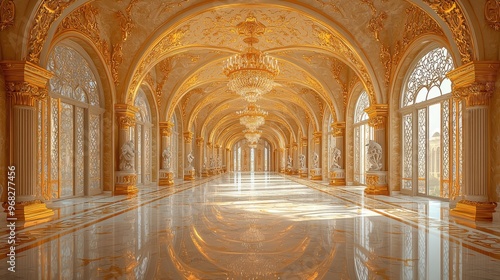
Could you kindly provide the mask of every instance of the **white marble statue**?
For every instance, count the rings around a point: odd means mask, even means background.
[[[336,147],[333,147],[331,150],[331,155],[330,153],[331,159],[330,157],[331,163],[331,169],[340,169],[341,167],[339,164],[339,160],[341,156],[341,150]]]
[[[220,169],[222,166],[222,159],[220,155],[217,159],[217,165]]]
[[[210,157],[210,167],[211,169],[215,167],[215,161],[213,157]]]
[[[305,165],[305,160],[306,158],[304,154],[301,154],[299,157],[300,167],[301,169],[305,169],[306,168]]]
[[[172,153],[170,149],[171,148],[167,148],[163,150],[162,157],[163,169],[170,170],[171,168],[171,163]]]
[[[368,146],[367,156],[370,166],[369,170],[372,171],[377,171],[381,170],[382,166],[382,149],[381,145],[376,142],[372,140],[370,140],[368,144],[365,146]]]
[[[288,154],[288,159],[287,168],[292,168],[293,162],[292,157],[289,155]]]
[[[319,168],[319,155],[315,152],[313,156],[313,166],[315,169]]]
[[[128,140],[130,141],[125,142],[121,148],[121,150],[119,166],[120,171],[134,171],[135,150],[133,140]]]
[[[206,169],[207,163],[207,159],[205,155],[203,163],[203,169]]]
[[[191,170],[195,168],[194,167],[193,168],[192,163],[195,157],[191,154],[193,153],[189,153],[187,157],[188,165],[187,170]]]

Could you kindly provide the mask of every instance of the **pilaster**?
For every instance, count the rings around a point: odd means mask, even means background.
[[[368,123],[374,130],[374,137],[373,141],[381,147],[380,156],[378,164],[379,164],[378,168],[371,167],[366,173],[366,181],[367,187],[365,190],[365,194],[380,195],[389,195],[389,191],[387,181],[387,147],[386,130],[388,111],[388,104],[374,104],[364,110],[366,111],[369,117]]]
[[[136,124],[135,115],[138,109],[133,106],[126,104],[115,104],[115,112],[118,124],[119,132],[118,138],[119,142],[117,156],[118,154],[118,171],[115,172],[115,186],[114,195],[131,195],[135,194],[139,191],[136,186],[137,182],[137,174],[135,168],[135,146],[133,142],[133,132]]]
[[[332,135],[335,139],[335,147],[330,151],[331,162],[334,163],[330,167],[329,174],[330,180],[329,185],[336,186],[341,186],[346,185],[345,176],[345,155],[344,157],[345,149],[344,141],[345,133],[345,122],[335,122],[331,124]]]

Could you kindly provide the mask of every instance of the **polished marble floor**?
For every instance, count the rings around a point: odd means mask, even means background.
[[[57,201],[49,205],[57,213],[52,221],[16,231],[16,273],[7,271],[6,256],[8,231],[3,231],[0,238],[1,264],[0,279],[443,279],[500,279],[500,226],[497,220],[491,223],[479,223],[472,227],[448,218],[448,203],[421,197],[395,196],[364,196],[362,186],[330,187],[324,182],[312,182],[294,177],[271,173],[230,173],[192,182],[180,182],[174,187],[143,186],[137,196],[133,197],[103,195]],[[5,216],[1,216],[2,227],[5,228]]]

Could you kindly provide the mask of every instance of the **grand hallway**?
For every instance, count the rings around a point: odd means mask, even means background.
[[[477,223],[478,228],[474,229],[448,221],[448,203],[430,199],[397,195],[390,196],[367,196],[363,194],[364,187],[332,187],[320,182],[313,182],[275,173],[230,173],[191,182],[180,182],[171,188],[141,187],[138,195],[132,197],[101,195],[53,202],[50,206],[57,213],[52,221],[17,231],[18,245],[16,267],[18,271],[13,277],[5,267],[6,246],[2,247],[2,266],[0,278],[5,279],[440,279],[498,279],[500,275],[500,225],[493,223]],[[5,231],[1,240],[7,240]]]

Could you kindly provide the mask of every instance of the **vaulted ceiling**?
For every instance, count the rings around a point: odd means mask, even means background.
[[[444,43],[453,41],[453,33],[442,29],[447,23],[438,15],[441,8],[433,6],[435,1],[369,0],[250,1],[144,0],[97,0],[91,1],[75,0],[53,1],[26,1],[16,4],[17,13],[38,23],[33,26],[25,25],[31,36],[24,38],[10,38],[1,45],[4,59],[11,54],[43,64],[47,53],[34,47],[16,49],[20,41],[26,46],[36,45],[36,39],[42,39],[40,49],[49,49],[60,40],[83,37],[94,45],[96,50],[91,56],[94,60],[101,60],[112,83],[114,102],[132,104],[139,87],[146,92],[160,121],[167,121],[175,114],[179,115],[185,131],[192,130],[199,137],[204,137],[208,140],[228,143],[229,139],[237,140],[243,137],[236,111],[244,109],[246,102],[227,87],[227,77],[222,73],[223,61],[247,47],[236,30],[236,25],[251,14],[267,28],[254,47],[279,59],[281,72],[277,78],[274,89],[257,103],[270,114],[263,128],[268,137],[282,143],[295,140],[311,126],[315,130],[321,130],[325,119],[332,116],[334,120],[344,121],[348,102],[353,88],[365,89],[369,95],[371,103],[387,103],[392,76],[406,49],[413,39],[424,34],[441,37]],[[464,56],[463,51],[449,44],[455,56]]]

